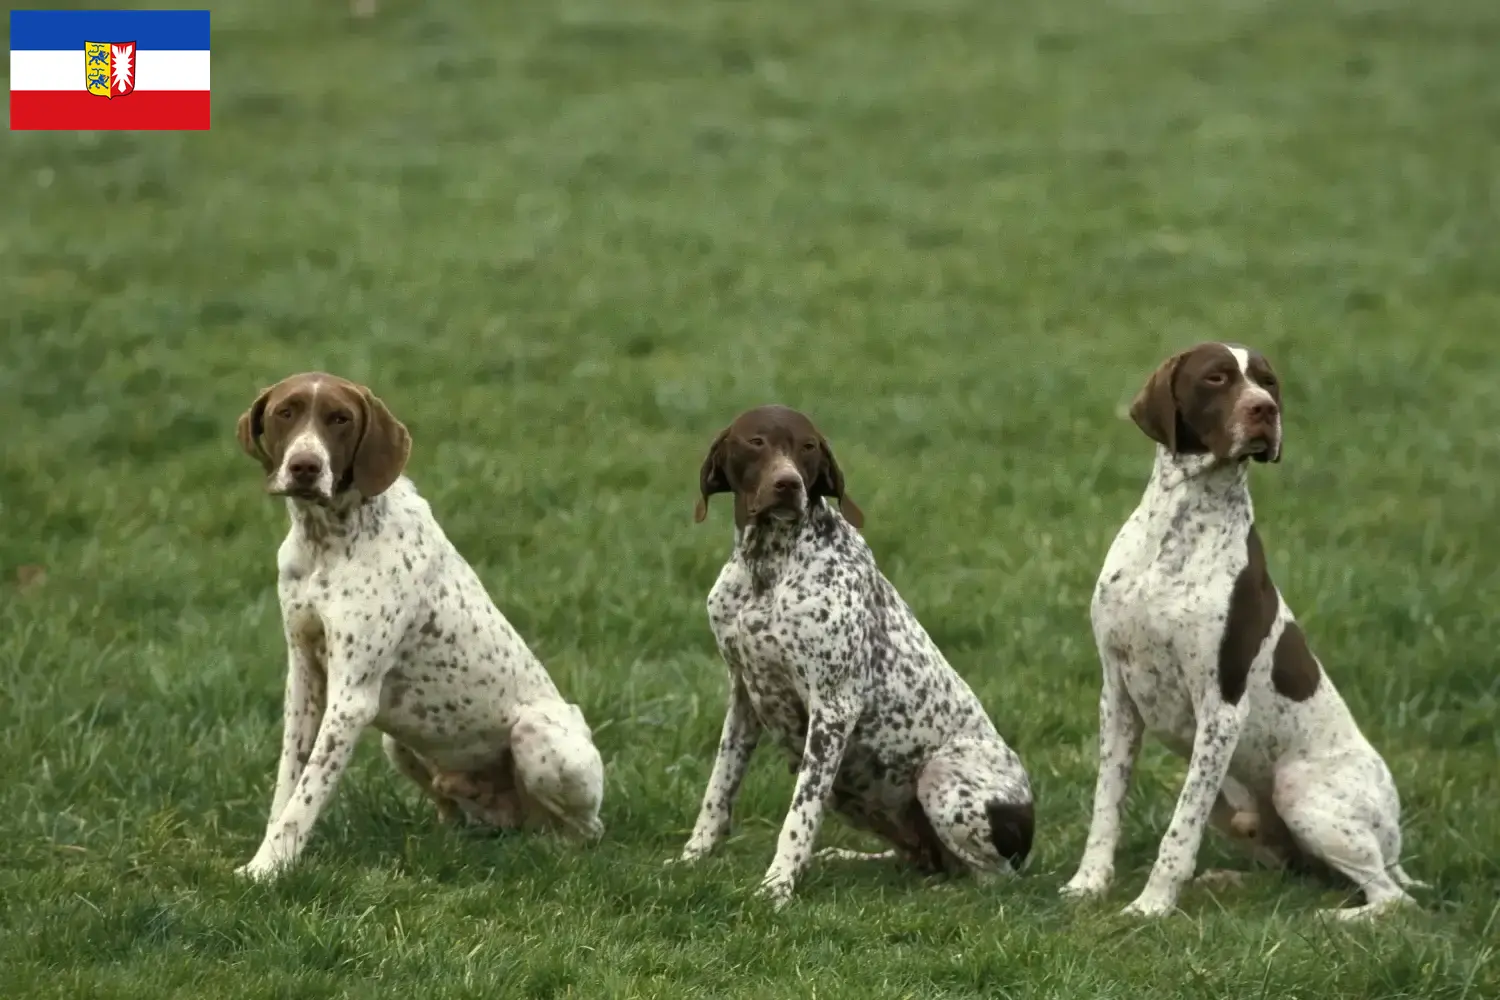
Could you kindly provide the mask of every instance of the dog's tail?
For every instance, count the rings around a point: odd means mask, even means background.
[[[990,824],[990,839],[997,852],[1009,862],[1013,871],[1019,871],[1032,849],[1034,834],[1034,807],[1031,800],[1012,802],[995,799],[987,804],[986,811]]]

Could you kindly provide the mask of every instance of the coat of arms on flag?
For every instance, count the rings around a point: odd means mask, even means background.
[[[85,42],[85,69],[87,90],[92,94],[109,98],[130,94],[134,90],[136,63],[136,42],[117,43]]]

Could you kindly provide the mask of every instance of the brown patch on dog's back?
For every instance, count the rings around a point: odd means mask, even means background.
[[[1303,632],[1295,621],[1288,621],[1275,648],[1271,679],[1277,693],[1293,701],[1300,702],[1308,700],[1316,691],[1321,681],[1321,670],[1307,643]]]
[[[1253,523],[1247,537],[1247,564],[1237,577],[1231,591],[1227,618],[1219,652],[1218,677],[1221,696],[1226,703],[1237,704],[1245,692],[1251,665],[1274,624],[1279,601],[1267,569],[1263,548]]]

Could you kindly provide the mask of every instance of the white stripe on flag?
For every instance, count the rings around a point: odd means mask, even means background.
[[[10,51],[10,90],[15,91],[86,91],[84,53],[81,47],[75,51],[17,50]],[[144,50],[137,53],[136,90],[177,91],[210,89],[210,52],[206,50]]]

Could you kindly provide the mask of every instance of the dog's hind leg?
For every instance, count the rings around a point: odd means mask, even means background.
[[[1030,788],[1018,757],[1002,743],[980,737],[966,737],[953,740],[938,749],[924,765],[917,779],[917,797],[923,812],[944,849],[977,874],[1020,870],[1031,849],[1034,829],[1034,812]]]
[[[604,829],[599,815],[604,789],[604,767],[580,708],[564,701],[522,705],[511,731],[511,751],[514,758],[516,783],[524,804],[536,804],[569,833],[587,840],[599,839]]]
[[[1401,881],[1393,877],[1393,870],[1399,870],[1400,839],[1398,799],[1389,773],[1380,759],[1361,754],[1348,754],[1339,758],[1285,761],[1277,768],[1274,802],[1292,834],[1305,849],[1354,882],[1366,898],[1363,906],[1323,911],[1325,915],[1342,920],[1365,920],[1398,907],[1417,904],[1402,888],[1414,882],[1401,870]]]

